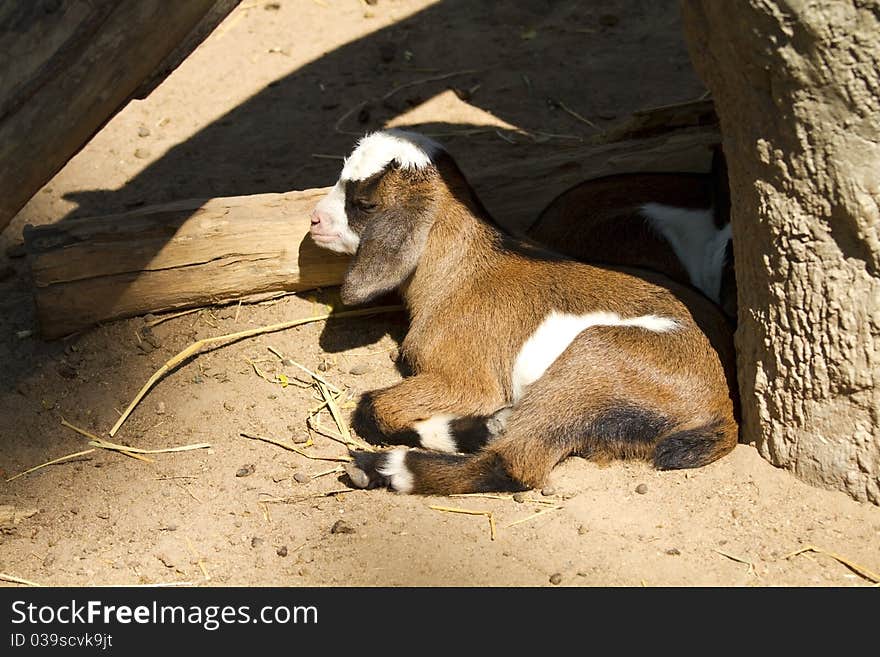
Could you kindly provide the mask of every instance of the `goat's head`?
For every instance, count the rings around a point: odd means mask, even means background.
[[[340,178],[328,194],[317,205],[312,213],[310,233],[316,244],[324,248],[354,256],[342,286],[342,298],[345,304],[360,304],[400,286],[414,271],[424,249],[433,220],[439,176],[434,160],[443,150],[438,144],[420,135],[394,130],[372,133],[361,139],[354,151],[346,160]]]

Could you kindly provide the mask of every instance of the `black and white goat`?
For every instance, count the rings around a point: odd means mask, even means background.
[[[707,173],[625,173],[587,180],[565,191],[552,201],[527,231],[528,237],[560,253],[584,262],[628,266],[657,271],[677,282],[692,285],[718,304],[732,321],[736,322],[737,302],[729,211],[730,206],[727,173],[721,147],[715,149],[711,171]]]
[[[629,457],[649,459],[660,469],[690,468],[705,465],[734,449],[738,432],[731,389],[733,352],[729,325],[715,306],[699,293],[655,273],[579,263],[530,243],[509,237],[493,223],[451,157],[439,145],[419,135],[389,130],[364,137],[345,163],[339,181],[313,212],[311,234],[318,246],[354,255],[341,290],[345,304],[360,304],[397,288],[408,306],[411,324],[401,350],[415,374],[388,388],[365,394],[358,407],[355,426],[361,433],[376,428],[388,443],[413,446],[356,455],[365,482],[386,484],[400,492],[443,494],[540,487],[556,463],[572,454],[600,460]]]

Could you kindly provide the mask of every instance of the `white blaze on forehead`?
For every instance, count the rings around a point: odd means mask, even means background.
[[[389,163],[394,162],[403,168],[423,168],[431,164],[432,158],[441,148],[437,143],[421,135],[393,130],[389,130],[370,134],[362,138],[355,149],[345,162],[340,179],[353,181],[364,180],[383,170]]]
[[[378,469],[379,474],[388,478],[390,487],[395,490],[402,493],[409,493],[413,488],[413,476],[404,463],[408,450],[405,448],[397,448],[386,453],[383,458],[383,463]]]
[[[641,206],[642,212],[649,222],[669,243],[675,254],[686,270],[692,284],[718,304],[720,297],[722,270],[725,263],[726,244],[731,238],[730,223],[721,229],[715,227],[712,209],[691,209],[652,203]]]
[[[655,332],[665,332],[673,330],[678,327],[678,323],[672,319],[651,315],[640,316],[632,318],[621,318],[618,314],[609,312],[599,312],[577,315],[553,311],[548,314],[533,334],[523,345],[515,361],[512,376],[512,391],[514,401],[518,400],[524,393],[526,387],[541,377],[549,367],[581,332],[593,326],[615,326],[636,327]]]

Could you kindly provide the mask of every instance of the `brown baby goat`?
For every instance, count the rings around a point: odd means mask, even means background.
[[[378,453],[357,453],[358,485],[386,484],[401,493],[442,494],[523,489],[541,486],[557,462],[573,454],[597,460],[632,457],[651,460],[660,469],[692,468],[707,464],[734,449],[738,433],[731,390],[733,354],[729,325],[715,306],[699,293],[651,272],[578,263],[531,243],[510,238],[492,221],[451,157],[437,144],[412,132],[384,131],[364,137],[344,165],[339,181],[313,212],[311,236],[321,247],[354,255],[341,291],[345,304],[362,304],[387,291],[400,290],[412,320],[401,350],[415,374],[394,386],[363,395],[354,425],[362,435],[377,430],[386,443],[412,445]]]

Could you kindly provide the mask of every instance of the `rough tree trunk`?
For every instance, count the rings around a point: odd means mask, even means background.
[[[880,4],[867,0],[744,0],[735,2],[682,0],[685,30],[695,67],[711,90],[720,119],[731,184],[733,232],[740,314],[737,340],[744,433],[772,463],[790,469],[809,483],[847,491],[855,498],[880,504],[880,191]]]

